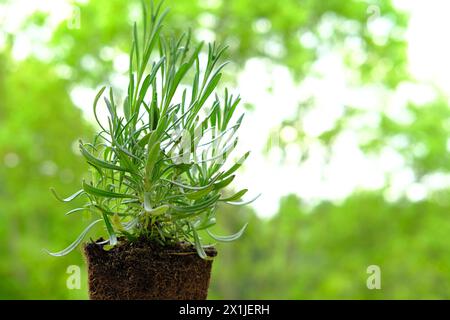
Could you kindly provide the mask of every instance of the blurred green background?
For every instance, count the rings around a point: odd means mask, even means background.
[[[247,114],[241,147],[253,152],[243,171],[242,183],[263,194],[253,207],[239,208],[220,207],[217,233],[236,230],[247,220],[250,226],[242,239],[230,244],[220,245],[211,280],[210,299],[369,299],[450,298],[450,112],[447,87],[449,83],[445,23],[444,9],[435,2],[372,0],[328,0],[167,0],[164,4],[172,10],[165,25],[177,33],[192,29],[197,40],[215,40],[229,45],[228,59],[232,61],[225,83],[241,93]],[[49,257],[42,249],[60,250],[74,240],[89,219],[63,215],[76,204],[61,204],[50,195],[49,188],[53,186],[64,196],[78,190],[87,167],[76,151],[77,139],[91,139],[95,128],[92,120],[91,105],[96,89],[104,84],[113,86],[119,93],[126,89],[127,52],[130,45],[131,22],[140,19],[139,2],[120,0],[62,1],[0,1],[0,299],[86,299],[87,295],[85,267],[80,249],[63,258]],[[82,289],[69,290],[66,285],[68,265],[82,265]],[[369,265],[378,265],[381,270],[381,290],[369,290],[366,285]]]

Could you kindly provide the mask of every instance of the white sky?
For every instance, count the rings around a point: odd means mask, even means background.
[[[256,109],[246,115],[245,125],[241,128],[240,141],[241,150],[251,149],[252,153],[236,182],[236,189],[247,188],[254,194],[262,193],[261,197],[253,204],[259,215],[267,217],[276,213],[280,198],[290,193],[298,194],[304,201],[313,203],[322,199],[338,200],[344,198],[357,188],[378,188],[385,185],[385,173],[394,173],[387,195],[393,199],[405,193],[411,200],[418,200],[426,196],[428,189],[441,186],[449,181],[442,177],[431,177],[429,185],[412,184],[412,172],[405,168],[402,158],[392,150],[386,149],[381,158],[373,159],[363,155],[357,148],[357,137],[350,130],[341,136],[333,151],[334,156],[329,167],[323,166],[324,150],[317,144],[312,145],[311,158],[300,167],[297,160],[303,150],[293,146],[288,148],[287,161],[282,164],[276,150],[266,157],[262,153],[269,131],[284,119],[293,115],[299,102],[311,95],[318,97],[316,108],[304,117],[304,129],[312,136],[317,136],[331,126],[342,114],[344,104],[360,104],[362,108],[377,110],[381,105],[388,106],[392,115],[398,118],[407,117],[402,110],[402,103],[409,99],[425,101],[433,98],[433,92],[426,86],[403,85],[395,94],[388,95],[377,87],[355,89],[348,86],[349,74],[341,65],[336,54],[330,52],[316,64],[315,69],[323,78],[310,78],[301,86],[294,84],[287,70],[258,59],[251,59],[238,77],[238,89],[245,102],[251,102]],[[434,83],[446,92],[450,92],[450,65],[447,61],[450,56],[450,43],[447,39],[447,34],[450,29],[450,0],[394,0],[397,6],[409,11],[411,15],[407,37],[409,44],[408,54],[411,70],[418,80]],[[72,12],[69,1],[53,0],[17,0],[6,8],[0,6],[0,21],[3,31],[14,32],[25,18],[38,8],[51,13],[51,24],[55,26]],[[42,44],[51,35],[36,31],[31,38],[30,33],[18,36],[14,52],[16,59],[23,58],[38,46],[45,58],[46,52]],[[92,119],[91,102],[95,94],[95,90],[79,87],[72,92],[73,101],[84,110],[87,118]],[[365,126],[377,126],[377,118],[368,116]],[[5,40],[0,31],[0,48]],[[284,136],[292,136],[292,131],[286,130]],[[117,63],[119,69],[122,64],[119,57]],[[271,92],[266,91],[267,87],[272,87]],[[116,82],[120,83],[123,79],[119,77]],[[379,31],[384,26],[379,23]]]

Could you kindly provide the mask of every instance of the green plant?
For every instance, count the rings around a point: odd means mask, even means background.
[[[144,236],[162,244],[186,240],[194,244],[200,257],[207,258],[199,232],[204,229],[215,241],[230,241],[238,238],[244,232],[245,226],[233,236],[217,236],[207,230],[215,224],[216,205],[220,202],[241,206],[250,202],[240,201],[246,189],[225,198],[222,191],[234,180],[234,173],[248,156],[249,152],[225,169],[225,161],[237,143],[236,133],[241,124],[243,115],[233,124],[229,124],[241,98],[229,94],[227,88],[222,98],[213,94],[221,78],[221,72],[226,63],[218,64],[226,48],[209,44],[205,65],[200,62],[202,43],[193,47],[190,32],[177,39],[162,35],[162,23],[168,11],[161,12],[161,4],[155,7],[152,3],[149,20],[147,9],[143,4],[143,35],[138,34],[136,22],[133,29],[133,41],[130,55],[129,84],[121,115],[111,88],[104,100],[109,114],[107,125],[102,124],[97,115],[98,102],[105,92],[105,86],[99,91],[94,101],[93,110],[100,129],[92,143],[80,143],[80,151],[90,166],[92,175],[91,181],[81,183],[83,188],[64,200],[52,190],[56,197],[65,203],[83,195],[89,200],[83,207],[68,211],[67,215],[87,210],[101,217],[91,223],[70,246],[60,252],[50,253],[55,256],[65,255],[75,248],[94,225],[103,221],[109,236],[108,243],[113,246],[122,237],[130,242]],[[183,86],[189,80],[190,86]]]

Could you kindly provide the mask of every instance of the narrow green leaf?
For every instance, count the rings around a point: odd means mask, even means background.
[[[88,210],[88,208],[84,207],[83,208],[79,208],[73,209],[69,211],[66,213],[64,214],[66,215],[70,215],[77,212]]]
[[[240,199],[247,193],[248,189],[243,189],[231,196],[226,198],[220,199],[219,200],[219,201],[223,201],[228,202],[235,201]]]
[[[125,117],[126,120],[129,121],[131,116],[130,113],[131,115],[130,107],[129,96],[126,96],[126,97],[123,104],[123,109]]]
[[[147,23],[148,25],[147,16],[147,8],[146,4],[144,0],[141,0],[142,14],[143,14],[142,16],[144,28],[144,32],[143,37],[144,46],[145,46],[145,42],[147,37]]]
[[[62,202],[70,202],[79,196],[85,193],[86,192],[82,189],[76,192],[70,196],[66,198],[61,198],[56,192],[54,188],[50,188],[51,193],[52,192],[56,199]]]
[[[157,162],[159,158],[161,152],[160,147],[160,143],[158,142],[151,146],[149,144],[149,150],[146,167],[146,179],[149,183],[151,181],[153,176],[154,176],[154,169]]]
[[[117,244],[117,237],[115,233],[114,229],[108,216],[106,213],[107,212],[102,211],[103,220],[104,220],[109,236],[109,242],[110,245],[114,245]]]
[[[247,205],[253,202],[258,199],[261,195],[262,194],[258,194],[257,196],[252,199],[251,200],[238,202],[228,201],[224,202],[230,205],[239,206]]]
[[[140,66],[139,65],[140,60],[139,47],[138,34],[136,21],[133,26],[133,33],[135,48],[135,52],[136,58],[137,66],[138,70]]]
[[[207,188],[193,192],[189,193],[186,193],[185,196],[189,199],[196,200],[201,198],[206,195],[213,190],[213,185],[209,185]]]
[[[209,185],[200,187],[196,187],[183,184],[176,181],[169,180],[164,178],[160,179],[167,182],[168,182],[183,188],[189,190],[203,190],[209,187]]]
[[[102,221],[102,219],[98,219],[90,224],[79,236],[74,242],[65,249],[61,251],[57,252],[51,252],[45,249],[45,251],[49,254],[53,256],[62,256],[66,255],[72,251],[79,245],[86,235],[94,225],[101,221]]]
[[[232,174],[238,169],[239,169],[247,158],[249,156],[250,152],[246,152],[244,156],[239,159],[231,168],[220,175],[220,178],[224,178]]]
[[[97,115],[97,107],[98,101],[102,95],[104,91],[106,88],[106,86],[105,86],[101,88],[97,94],[94,100],[93,107],[94,114],[96,121],[103,130],[106,131],[102,125]]]
[[[120,171],[132,172],[128,169],[123,167],[117,166],[113,164],[99,159],[95,157],[81,144],[80,145],[80,150],[82,154],[86,159],[88,162],[93,164],[99,167],[109,169]]]
[[[200,100],[199,101],[199,105],[203,105],[216,87],[217,87],[218,82],[219,82],[222,75],[223,74],[219,73],[215,75],[208,84]]]
[[[216,224],[216,222],[215,213],[210,211],[211,212],[206,213],[203,218],[199,220],[194,223],[194,226],[197,231],[206,229],[211,227]]]
[[[212,260],[212,258],[207,255],[203,247],[199,236],[196,230],[191,225],[192,231],[194,238],[194,245],[200,258],[204,259],[205,260]]]
[[[241,237],[247,227],[248,223],[246,223],[237,233],[227,236],[219,236],[214,234],[208,230],[206,230],[207,232],[211,237],[217,241],[222,242],[230,242],[236,240]]]
[[[111,198],[137,198],[137,196],[136,195],[117,193],[108,191],[101,189],[96,188],[89,184],[85,183],[85,181],[84,180],[82,185],[85,192],[94,196],[97,196]]]
[[[229,177],[224,179],[221,181],[214,184],[214,190],[220,190],[226,187],[227,186],[234,180],[235,176],[233,175]]]
[[[152,206],[151,205],[150,192],[145,192],[144,195],[144,210],[147,212],[149,212],[153,210]]]
[[[174,206],[172,207],[174,211],[184,213],[191,213],[200,212],[206,209],[211,207],[216,204],[220,196],[221,195],[215,195],[210,198],[198,203],[188,206],[182,206],[184,207],[178,206]]]
[[[162,215],[167,212],[170,207],[167,205],[163,205],[161,206],[160,206],[150,210],[146,210],[147,213],[153,216],[157,216]]]
[[[150,85],[151,85],[153,78],[152,80],[151,74],[148,74],[144,80],[141,86],[141,88],[139,92],[139,96],[137,101],[136,104],[136,110],[134,110],[134,113],[138,114],[139,112],[139,107],[142,102],[144,99]]]

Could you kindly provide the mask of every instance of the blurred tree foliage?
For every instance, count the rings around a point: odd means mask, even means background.
[[[450,273],[448,235],[450,231],[450,222],[448,218],[450,203],[446,194],[434,194],[440,201],[425,201],[413,204],[404,199],[396,203],[387,203],[381,194],[361,192],[353,195],[340,204],[323,203],[311,210],[303,206],[294,194],[282,199],[278,214],[270,220],[261,221],[251,213],[239,212],[234,221],[228,221],[226,227],[233,231],[244,221],[250,220],[249,228],[238,244],[230,246],[224,245],[220,247],[219,255],[214,265],[211,298],[277,299],[450,299]],[[378,265],[381,269],[381,290],[367,290],[366,281],[369,276],[366,268],[371,265]]]
[[[58,296],[62,298],[77,297],[79,293],[65,290],[66,268],[71,264],[80,264],[80,259],[76,255],[59,260],[53,259],[44,253],[43,249],[51,246],[55,248],[72,241],[77,231],[82,230],[83,221],[66,217],[61,213],[62,205],[57,203],[50,195],[49,188],[54,185],[63,194],[73,193],[74,186],[79,184],[86,168],[81,158],[71,151],[78,138],[89,136],[93,129],[83,121],[80,110],[75,107],[67,93],[67,83],[58,78],[49,66],[33,58],[17,63],[10,58],[6,52],[1,55],[0,80],[1,103],[0,108],[0,158],[2,162],[0,169],[0,273],[1,277],[0,298],[46,298]]]
[[[407,105],[406,111],[410,119],[407,121],[397,121],[383,114],[380,126],[380,131],[386,139],[399,139],[404,142],[396,148],[406,160],[409,167],[413,168],[418,180],[429,173],[436,172],[450,173],[450,141],[449,137],[450,129],[450,109],[445,97],[441,96],[435,100],[427,104],[419,105],[411,103]],[[380,146],[374,138],[370,143],[376,146],[375,148],[368,148],[369,150],[376,149]]]
[[[17,62],[11,56],[11,47],[7,44],[0,55],[0,284],[0,298],[86,298],[86,273],[82,271],[82,290],[67,290],[66,283],[68,265],[83,265],[80,252],[58,259],[44,255],[42,248],[58,249],[66,246],[79,232],[86,221],[64,216],[65,205],[56,202],[47,189],[53,185],[63,196],[74,192],[87,168],[72,149],[77,139],[91,136],[92,130],[71,100],[68,91],[78,85],[96,87],[103,83],[110,83],[118,71],[117,57],[127,52],[130,45],[131,20],[139,19],[139,1],[98,0],[75,4],[74,18],[81,23],[64,22],[55,31],[50,42],[45,44],[52,51],[49,59],[40,59],[34,55]],[[260,219],[249,209],[232,210],[224,206],[220,223],[223,230],[234,231],[245,221],[250,221],[248,232],[236,243],[221,246],[214,268],[210,298],[449,298],[449,246],[448,193],[436,193],[420,204],[401,200],[395,203],[386,202],[381,191],[372,193],[356,193],[340,204],[323,203],[315,208],[306,207],[293,195],[283,198],[277,215],[269,220]],[[170,26],[178,33],[191,27],[200,38],[211,38],[230,45],[229,55],[235,63],[229,79],[252,58],[261,58],[268,62],[288,67],[295,79],[301,82],[324,51],[336,50],[358,76],[356,85],[380,84],[393,91],[400,83],[408,79],[405,41],[403,35],[407,22],[406,16],[396,11],[389,0],[368,1],[266,0],[167,0],[166,5],[171,7]],[[443,98],[424,106],[409,105],[412,121],[405,124],[380,111],[380,124],[361,146],[367,153],[376,152],[400,135],[406,142],[399,150],[419,177],[435,171],[449,171],[448,155],[449,107]],[[316,139],[328,146],[362,112],[349,108],[334,127]],[[382,290],[369,291],[366,287],[366,267],[373,263],[382,267]],[[47,26],[47,15],[37,12],[21,28]],[[388,32],[379,35],[372,26],[380,21],[393,26]],[[300,116],[281,125],[292,125],[301,132],[303,128],[297,123]],[[307,141],[304,134],[299,134],[298,144]],[[9,35],[13,45],[16,35]]]
[[[287,66],[299,80],[307,74],[308,69],[324,49],[338,47],[343,50],[349,63],[355,67],[352,57],[354,51],[345,49],[347,42],[357,43],[366,61],[360,64],[361,79],[365,81],[380,81],[393,86],[407,77],[405,52],[406,44],[403,35],[407,20],[405,15],[396,12],[389,0],[366,1],[354,0],[344,1],[334,0],[323,2],[312,0],[286,0],[282,2],[275,0],[260,1],[256,0],[166,0],[164,5],[172,10],[166,22],[175,33],[182,33],[189,29],[195,30],[201,37],[229,45],[229,55],[242,67],[247,60],[254,57],[266,58],[273,62]],[[73,19],[79,21],[79,28],[70,23],[62,23],[54,34],[52,42],[55,49],[55,61],[71,67],[72,73],[70,80],[98,85],[99,81],[107,81],[113,70],[112,52],[128,52],[130,45],[131,22],[140,19],[140,1],[99,0],[77,5]],[[373,33],[368,26],[371,22],[383,18],[396,27],[381,35]]]

